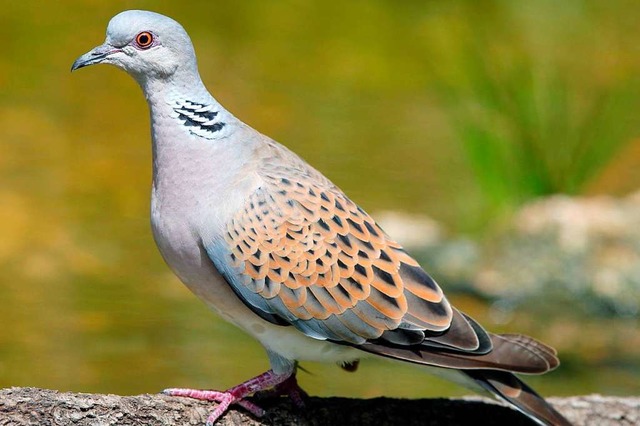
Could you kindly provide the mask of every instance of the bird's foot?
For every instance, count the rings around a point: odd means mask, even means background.
[[[277,374],[270,370],[224,392],[209,390],[201,390],[177,388],[164,389],[163,393],[170,396],[175,396],[188,397],[201,400],[214,401],[219,404],[211,414],[207,418],[206,425],[211,426],[221,417],[225,414],[231,404],[238,404],[257,417],[261,417],[265,414],[264,410],[255,404],[245,399],[249,395],[272,388],[278,389],[282,385],[287,389],[292,386],[300,390],[296,393],[301,401],[300,391],[304,393],[297,384],[294,373],[281,374]],[[291,396],[295,403],[298,405],[294,396],[295,392],[292,392],[288,391],[280,391],[280,394],[285,393]],[[293,385],[285,385],[290,380],[292,379]]]
[[[286,380],[270,389],[264,390],[255,395],[259,399],[264,399],[278,397],[284,395],[289,397],[294,405],[298,408],[304,408],[305,404],[305,401],[308,397],[307,393],[299,386],[295,375],[290,375]]]

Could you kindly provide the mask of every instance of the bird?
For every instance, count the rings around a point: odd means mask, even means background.
[[[555,349],[523,334],[493,334],[451,304],[440,286],[403,247],[330,180],[289,149],[245,124],[222,106],[206,88],[200,76],[193,44],[185,29],[173,19],[151,11],[127,10],[116,15],[108,23],[105,42],[82,55],[72,64],[72,71],[95,64],[110,64],[130,74],[141,87],[150,110],[152,149],[151,227],[157,247],[168,266],[190,290],[220,316],[256,338],[264,346],[271,369],[225,391],[172,388],[163,391],[167,395],[196,398],[217,403],[205,423],[211,426],[235,403],[258,417],[266,412],[248,397],[262,391],[291,396],[293,403],[303,406],[305,394],[295,379],[299,361],[333,362],[353,371],[361,358],[380,357],[417,364],[480,392],[495,396],[541,425],[570,425],[569,421],[513,373],[541,374],[557,368],[559,361]]]

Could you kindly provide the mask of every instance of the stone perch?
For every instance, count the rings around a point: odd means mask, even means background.
[[[487,399],[477,397],[454,399],[429,399],[415,400],[379,398],[365,400],[342,398],[321,398],[313,397],[308,400],[306,409],[302,411],[293,408],[288,400],[284,398],[260,402],[269,412],[264,419],[255,419],[240,408],[233,408],[218,422],[218,426],[297,425],[321,426],[342,424],[355,425],[421,425],[475,425],[482,418],[482,425],[534,425],[527,418],[512,410]],[[86,426],[129,425],[133,426],[190,425],[202,426],[214,404],[186,398],[169,397],[160,394],[128,396],[60,392],[44,389],[15,387],[0,390],[0,426],[25,426],[29,425],[48,426]],[[640,425],[640,397],[608,397],[596,395],[561,398],[549,398],[550,403],[577,426],[623,426]]]

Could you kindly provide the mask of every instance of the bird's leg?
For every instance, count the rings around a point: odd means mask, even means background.
[[[276,374],[271,370],[244,382],[223,392],[208,390],[202,390],[175,388],[165,389],[163,393],[170,396],[177,396],[188,397],[201,400],[212,401],[220,403],[208,417],[205,425],[212,426],[226,412],[231,404],[238,404],[257,417],[263,416],[265,412],[262,408],[244,398],[257,392],[276,387],[276,388],[292,378],[294,386],[297,387],[297,383],[295,380],[295,371],[289,371],[283,374]],[[293,394],[286,392],[294,398]]]
[[[255,396],[260,399],[272,398],[284,395],[288,396],[296,407],[301,408],[305,406],[304,400],[308,397],[307,393],[298,385],[296,375],[294,374],[285,380],[272,388],[261,391],[261,392]]]
[[[281,383],[274,388],[279,391],[280,391],[282,395],[288,395],[291,400],[295,406],[299,408],[303,408],[305,404],[304,401],[309,395],[300,387],[294,374]]]

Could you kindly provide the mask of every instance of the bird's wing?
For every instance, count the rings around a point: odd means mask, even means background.
[[[400,245],[387,236],[371,217],[318,172],[302,162],[283,162],[267,158],[261,171],[262,185],[248,197],[244,206],[229,222],[223,240],[205,246],[210,257],[243,302],[262,318],[278,324],[292,325],[311,337],[352,345],[369,352],[419,363],[458,368],[498,368],[526,372],[546,372],[553,363],[533,340],[517,344],[488,333],[474,321],[451,306],[438,285]],[[508,364],[498,354],[510,357]]]
[[[434,336],[434,344],[450,344],[437,342],[440,333],[450,328],[454,317],[467,326],[466,335],[453,344],[477,350],[478,339],[474,330],[459,314],[455,315],[441,289],[399,245],[385,234],[369,215],[351,201],[336,187],[310,167],[284,167],[272,166],[263,168],[261,186],[249,196],[243,209],[229,222],[223,243],[207,246],[211,258],[243,301],[259,315],[270,321],[291,324],[312,337],[358,344],[383,337],[401,341],[423,341],[426,334]]]

